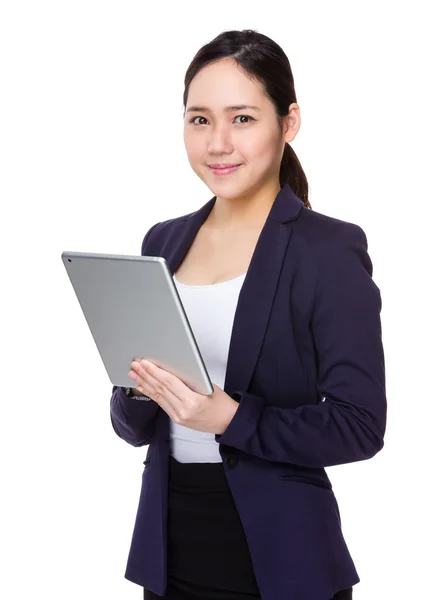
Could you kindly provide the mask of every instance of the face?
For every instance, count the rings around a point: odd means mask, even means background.
[[[224,59],[205,67],[193,78],[189,90],[184,121],[184,140],[189,162],[193,170],[217,197],[234,198],[244,196],[274,182],[278,185],[280,165],[285,142],[293,139],[300,125],[300,116],[298,104],[290,104],[291,117],[286,120],[282,130],[279,125],[274,104],[264,93],[259,83],[251,80],[232,59]],[[210,165],[226,165],[241,165],[228,172],[224,170],[213,170]],[[234,108],[239,105],[246,105],[246,108]]]

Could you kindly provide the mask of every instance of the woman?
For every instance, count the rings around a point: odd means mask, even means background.
[[[311,211],[306,177],[290,144],[301,126],[290,63],[278,44],[256,31],[226,31],[199,50],[186,73],[184,99],[184,139],[190,165],[215,196],[196,212],[153,225],[143,240],[142,253],[166,258],[215,389],[211,397],[195,393],[173,375],[144,359],[132,362],[129,374],[136,382],[135,389],[114,388],[111,400],[111,420],[116,433],[133,446],[149,445],[142,481],[142,489],[125,577],[144,588],[144,599],[301,600],[352,599],[352,586],[360,580],[343,538],[338,506],[324,467],[371,458],[382,448],[386,421],[385,373],[380,321],[381,295],[373,280],[365,233],[359,226]]]

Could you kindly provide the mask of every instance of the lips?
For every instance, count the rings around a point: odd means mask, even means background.
[[[241,164],[233,164],[235,165],[227,164],[228,165],[222,164],[217,164],[215,165],[209,165],[209,167],[213,174],[218,175],[225,175],[230,174],[234,172],[238,169]]]
[[[240,166],[240,163],[236,163],[232,164],[228,163],[220,163],[218,164],[210,164],[209,167],[215,170],[218,169],[224,169]]]

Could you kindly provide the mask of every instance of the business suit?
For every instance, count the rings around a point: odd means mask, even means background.
[[[216,436],[227,477],[246,535],[262,600],[328,600],[340,589],[349,588],[360,580],[342,534],[338,505],[324,467],[368,459],[382,449],[386,423],[385,370],[380,321],[381,293],[372,278],[372,264],[368,254],[366,236],[360,226],[308,210],[287,184],[279,192],[261,232],[240,294],[232,330],[224,390],[240,404],[225,433]],[[111,401],[111,419],[115,432],[134,447],[149,444],[142,479],[142,487],[125,578],[162,595],[166,585],[167,474],[169,451],[169,417],[155,402],[129,399],[114,385]],[[141,254],[163,256],[174,274],[216,201],[215,196],[197,211],[153,225],[144,238]]]

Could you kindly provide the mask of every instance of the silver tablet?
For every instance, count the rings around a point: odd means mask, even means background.
[[[168,265],[163,257],[117,255],[64,251],[61,256],[71,282],[109,377],[112,384],[122,387],[136,387],[136,382],[128,376],[131,362],[136,358],[145,358],[174,374],[193,390],[209,396],[214,390]]]

